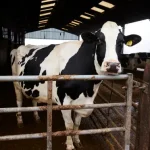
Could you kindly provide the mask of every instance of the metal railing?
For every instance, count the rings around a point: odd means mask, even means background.
[[[0,141],[13,140],[29,139],[38,138],[42,138],[47,137],[47,150],[52,150],[52,136],[58,136],[77,135],[92,134],[107,133],[112,132],[121,131],[125,132],[125,143],[124,148],[125,150],[129,150],[130,148],[130,139],[131,121],[131,117],[132,97],[133,77],[133,74],[126,74],[124,75],[113,76],[103,75],[63,75],[43,76],[1,76],[0,78],[0,82],[4,82],[23,81],[48,81],[48,99],[47,106],[32,107],[12,108],[0,108],[0,113],[9,113],[21,111],[19,112],[39,111],[43,111],[47,110],[47,133],[42,133],[26,134],[14,135],[0,136]],[[115,103],[103,104],[83,105],[63,105],[52,106],[52,81],[56,80],[106,80],[127,80],[127,91],[126,102],[122,103]],[[126,107],[126,111],[125,124],[123,127],[105,128],[101,129],[81,130],[70,130],[62,131],[52,132],[52,110],[56,110],[81,109],[98,108],[119,107],[121,106]]]

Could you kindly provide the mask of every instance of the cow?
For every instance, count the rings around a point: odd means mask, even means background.
[[[83,32],[81,36],[82,36],[83,41],[77,41],[65,42],[61,44],[52,44],[48,46],[36,46],[32,45],[28,46],[24,46],[22,45],[16,49],[11,51],[11,56],[12,74],[21,76],[34,75],[99,75],[104,74],[113,75],[117,75],[122,72],[122,68],[120,62],[120,57],[122,52],[123,44],[125,44],[129,46],[133,46],[141,41],[141,36],[133,34],[127,36],[123,35],[119,29],[117,23],[110,21],[108,21],[103,24],[102,28],[94,33],[90,32]],[[52,81],[52,100],[54,104],[61,105],[72,105],[89,104],[93,104],[94,99],[97,94],[99,87],[102,81],[82,81],[73,80],[69,81]],[[16,101],[18,108],[22,107],[22,97],[23,95],[27,98],[31,99],[33,103],[33,106],[37,106],[37,103],[47,103],[47,81],[33,82],[21,81],[23,82],[14,82],[14,86],[16,95]],[[82,117],[88,117],[92,113],[93,109],[79,109],[74,111],[75,115],[75,119],[73,122],[71,115],[72,110],[61,110],[65,125],[67,130],[78,130]],[[67,135],[66,144],[66,148],[70,150],[74,149],[74,144],[79,147],[81,146],[80,140],[78,134],[72,137]],[[18,125],[24,124],[23,123],[21,112],[18,112],[16,116],[17,116]],[[40,119],[38,112],[34,112],[35,121],[39,121]]]
[[[150,53],[144,52],[139,52],[135,53],[127,54],[122,54],[121,61],[120,60],[122,68],[125,69],[132,70],[136,70],[138,68],[145,68],[146,63],[149,63],[150,55]]]

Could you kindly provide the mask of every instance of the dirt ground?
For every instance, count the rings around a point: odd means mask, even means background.
[[[15,113],[4,114],[0,114],[0,136],[3,135],[26,134],[29,133],[35,133],[46,132],[46,112],[39,112],[41,119],[41,123],[37,125],[33,117],[33,112],[25,112],[27,113],[23,113],[24,127],[20,129],[17,126],[16,118]],[[46,138],[42,138],[44,139],[37,139],[9,141],[0,142],[0,150],[45,150],[46,148]],[[80,136],[83,145],[83,149],[81,150],[109,150],[109,149],[113,150],[108,145],[108,141],[103,138],[104,135],[98,134],[96,135],[84,135]],[[6,83],[0,83],[0,107],[16,107],[15,98],[14,92],[12,84],[13,83],[8,82]],[[64,124],[60,111],[53,111],[53,132],[63,130],[65,130],[64,125]],[[91,121],[95,119],[97,125],[99,121],[94,118],[94,113],[97,113],[97,109],[89,118],[83,118],[81,124],[80,129],[92,129],[96,128],[96,126],[94,122]],[[65,137],[56,137],[52,139],[53,141],[53,150],[65,150]],[[113,111],[110,111],[109,114],[114,121],[118,126],[122,126],[124,120],[120,119]],[[106,87],[102,86],[101,87],[100,94],[105,97],[109,100],[110,98],[110,92]],[[120,81],[116,81],[118,82],[115,82],[114,87],[124,95],[125,91],[121,90],[121,85],[124,85],[124,82]],[[117,97],[114,93],[111,100],[111,102],[122,102],[121,98]],[[103,123],[99,125],[99,128],[102,128],[102,125],[103,124],[107,125],[107,122],[102,115],[103,114],[98,114],[101,119],[101,122]],[[23,106],[32,106],[31,101],[28,100],[24,101]],[[112,134],[117,137],[121,143],[122,146],[123,144],[123,140],[118,133]],[[103,102],[98,95],[95,101],[95,102],[99,103]],[[138,101],[138,93],[133,96],[134,97],[134,101]],[[133,132],[132,134],[132,140],[134,144],[135,137]],[[120,108],[120,112],[124,113],[124,109]],[[103,109],[104,112],[108,113],[108,109]],[[115,150],[119,150],[119,148],[115,146]],[[107,127],[111,127],[110,122]],[[106,83],[110,84],[112,83],[108,82]],[[109,138],[110,139],[108,136],[104,136]]]

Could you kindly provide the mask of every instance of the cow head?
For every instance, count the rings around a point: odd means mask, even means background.
[[[101,29],[94,33],[88,32],[82,33],[81,36],[84,42],[92,42],[96,43],[97,47],[96,48],[95,62],[96,60],[100,66],[100,71],[104,73],[111,74],[116,74],[121,73],[122,70],[120,62],[123,47],[123,43],[124,44],[131,47],[132,46],[140,42],[141,41],[141,37],[138,35],[132,34],[127,36],[123,35],[119,29],[118,25],[114,22],[108,21],[105,23],[104,23]]]

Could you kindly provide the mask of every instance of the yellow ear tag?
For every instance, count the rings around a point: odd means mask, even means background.
[[[126,45],[128,46],[132,46],[132,40],[131,40],[127,42]]]

